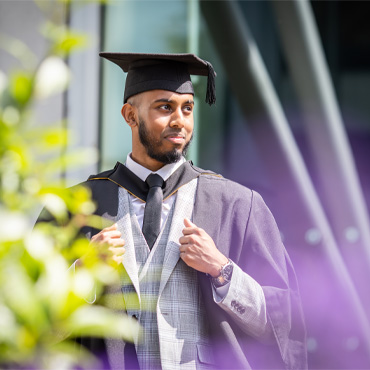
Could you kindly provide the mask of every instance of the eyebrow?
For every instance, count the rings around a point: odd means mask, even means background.
[[[154,103],[160,103],[158,102],[167,103],[174,103],[174,101],[170,99],[162,98],[161,99],[155,100]],[[183,103],[185,104],[190,104],[194,105],[194,101],[192,100],[188,100]]]

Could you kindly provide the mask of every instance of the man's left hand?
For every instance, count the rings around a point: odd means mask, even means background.
[[[185,263],[196,270],[207,273],[213,277],[219,276],[221,267],[228,262],[228,258],[221,253],[217,248],[212,238],[202,229],[198,227],[188,219],[185,217],[184,222],[185,227],[183,230],[183,236],[179,238],[180,246],[180,256]]]

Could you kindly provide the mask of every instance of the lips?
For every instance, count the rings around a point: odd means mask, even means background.
[[[167,137],[166,139],[176,144],[180,144],[184,142],[185,141],[184,137],[180,136],[169,136],[171,137]]]
[[[185,140],[185,136],[182,134],[176,133],[172,133],[174,134],[169,134],[165,136],[165,139],[169,140],[171,142],[176,144],[180,144],[184,142]]]

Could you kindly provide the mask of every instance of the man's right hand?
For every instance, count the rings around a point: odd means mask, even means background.
[[[117,224],[113,224],[112,226],[105,228],[91,238],[91,247],[95,248],[99,257],[103,260],[109,263],[111,259],[113,261],[120,265],[123,261],[123,257],[125,252],[124,244],[125,246],[125,241],[121,237],[121,232],[117,230]]]

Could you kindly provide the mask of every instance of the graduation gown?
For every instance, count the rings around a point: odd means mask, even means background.
[[[208,171],[197,168],[188,161],[171,176],[176,185],[168,193],[197,177],[198,182],[193,213],[193,222],[199,227],[203,228],[212,238],[219,250],[261,285],[266,299],[268,325],[270,334],[263,338],[254,338],[246,333],[238,322],[238,312],[243,312],[234,300],[229,308],[231,315],[214,302],[211,284],[206,274],[199,272],[198,277],[210,324],[212,341],[217,365],[221,369],[306,369],[307,365],[304,321],[295,274],[291,262],[283,245],[274,218],[259,194],[239,184]],[[96,214],[114,219],[118,209],[118,190],[120,186],[132,193],[136,192],[139,197],[145,198],[145,189],[133,190],[137,186],[142,188],[144,183],[133,175],[130,180],[125,179],[128,169],[118,162],[114,169],[92,176],[83,184],[91,189],[93,199],[97,204]],[[94,352],[101,349],[101,340],[98,345],[96,340],[90,340],[86,345]],[[84,229],[90,236],[99,231]],[[164,198],[168,195],[165,189]],[[135,366],[129,363],[126,367]]]

